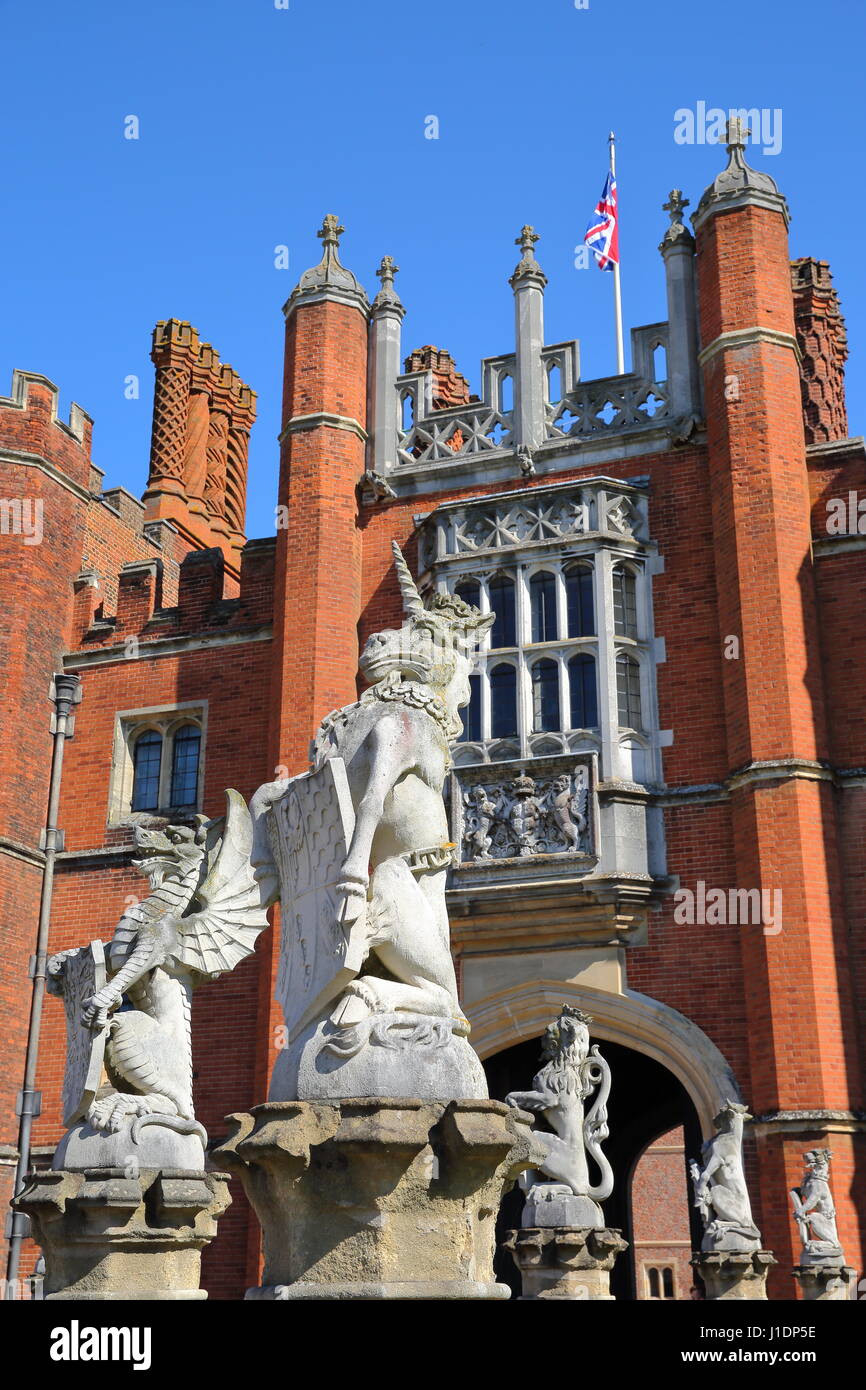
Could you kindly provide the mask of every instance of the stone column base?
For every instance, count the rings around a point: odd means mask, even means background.
[[[264,1270],[262,1286],[248,1290],[247,1299],[284,1301],[312,1299],[357,1300],[504,1299],[510,1296],[508,1287],[495,1282],[493,1270],[495,1220],[503,1192],[529,1160],[532,1117],[498,1102],[483,1100],[441,1102],[388,1098],[364,1098],[337,1102],[283,1101],[257,1105],[251,1113],[231,1116],[235,1131],[218,1151],[220,1162],[240,1175],[263,1232]]]
[[[201,1251],[216,1235],[216,1219],[230,1203],[227,1174],[181,1170],[142,1170],[134,1177],[121,1168],[93,1168],[80,1171],[52,1170],[34,1175],[14,1205],[31,1218],[34,1237],[43,1249],[46,1265],[44,1296],[47,1300],[147,1301],[207,1299],[207,1294],[199,1288]]]
[[[767,1301],[766,1281],[769,1268],[777,1262],[770,1251],[754,1251],[712,1251],[695,1253],[689,1263],[700,1274],[705,1287],[707,1300]]]
[[[614,1296],[610,1293],[610,1272],[618,1255],[629,1247],[619,1231],[610,1228],[564,1227],[525,1227],[508,1233],[505,1245],[512,1253],[522,1277],[522,1300],[551,1299],[613,1301]]]
[[[820,1262],[816,1261],[795,1266],[792,1272],[802,1291],[803,1299],[811,1301],[846,1301],[852,1298],[857,1272],[854,1268],[838,1262]]]

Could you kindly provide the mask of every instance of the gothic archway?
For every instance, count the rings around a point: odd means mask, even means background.
[[[686,1089],[671,1070],[645,1052],[602,1038],[592,1026],[592,1040],[600,1042],[614,1079],[608,1106],[610,1137],[603,1146],[615,1173],[615,1189],[604,1207],[607,1224],[622,1231],[630,1247],[615,1265],[610,1289],[618,1300],[635,1300],[641,1275],[641,1251],[635,1249],[631,1199],[633,1174],[639,1159],[654,1140],[672,1129],[683,1130],[686,1154],[699,1156],[702,1134],[697,1111]],[[540,1027],[537,1034],[488,1056],[484,1063],[491,1097],[502,1100],[511,1090],[528,1089],[540,1063]],[[520,1291],[520,1278],[502,1241],[506,1230],[518,1226],[524,1198],[517,1187],[504,1197],[497,1228],[496,1277],[511,1286],[515,1297]],[[664,1202],[677,1201],[683,1209],[678,1211],[679,1223],[690,1232],[690,1244],[701,1239],[683,1181],[671,1198],[669,1183],[656,1194],[661,1229],[664,1225]],[[557,1013],[549,1010],[544,1025]]]

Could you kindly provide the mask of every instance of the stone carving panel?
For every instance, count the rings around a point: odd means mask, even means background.
[[[524,769],[500,780],[477,777],[471,780],[467,769],[459,784],[461,828],[461,863],[478,863],[555,854],[592,854],[591,778],[589,764],[579,763],[566,769],[549,771],[533,778]]]

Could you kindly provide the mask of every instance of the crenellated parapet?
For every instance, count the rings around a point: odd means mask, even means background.
[[[256,412],[256,395],[229,364],[222,363],[212,344],[200,342],[197,330],[186,321],[172,319],[156,323],[151,354],[156,370],[149,477],[145,498],[148,520],[169,519],[193,545],[218,545],[223,549],[229,570],[236,575],[243,544],[249,435]]]

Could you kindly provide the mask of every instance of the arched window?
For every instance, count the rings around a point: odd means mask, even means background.
[[[618,722],[621,727],[640,729],[641,724],[640,674],[638,661],[629,655],[621,653],[616,659],[616,671],[618,714]]]
[[[504,575],[497,575],[490,581],[489,588],[490,608],[496,614],[491,633],[491,647],[496,648],[514,647],[516,643],[516,617],[514,580]]]
[[[560,402],[562,397],[561,378],[561,371],[559,366],[555,361],[549,365],[547,372],[548,386],[548,402],[551,404],[556,404]]]
[[[477,608],[480,606],[480,585],[478,581],[474,580],[466,580],[458,584],[455,589],[455,594],[468,604]]]
[[[481,740],[482,736],[481,725],[481,677],[477,674],[473,674],[469,677],[471,693],[469,704],[459,711],[463,726],[463,732],[459,741],[468,742],[475,742]]]
[[[406,392],[402,395],[401,402],[401,424],[404,432],[411,430],[414,424],[414,400],[411,392]]]
[[[174,807],[183,807],[195,805],[197,801],[199,758],[201,742],[201,732],[196,726],[186,725],[178,729],[173,740],[170,803]]]
[[[612,576],[613,582],[614,630],[615,634],[638,638],[636,595],[636,577],[631,569],[623,565],[616,565],[613,570]]]
[[[556,640],[558,636],[558,629],[556,609],[556,582],[554,574],[548,571],[539,571],[530,578],[530,595],[532,638],[532,643]]]
[[[135,811],[157,810],[159,804],[159,793],[162,746],[162,735],[155,730],[145,730],[135,741],[133,753],[134,776],[131,809]]]
[[[513,665],[502,663],[493,668],[490,675],[491,721],[491,737],[496,738],[514,737],[517,733],[517,694],[516,669]]]
[[[499,393],[499,407],[502,413],[507,413],[513,411],[513,398],[514,390],[513,379],[509,374],[505,374],[500,378]]]
[[[659,1274],[659,1268],[652,1266],[647,1268],[649,1298],[653,1299],[657,1299],[661,1297],[661,1290]]]
[[[565,572],[568,629],[568,636],[572,638],[593,635],[595,631],[595,624],[593,594],[593,578],[592,569],[587,565],[572,565]]]
[[[559,701],[559,675],[557,662],[550,659],[543,659],[534,663],[531,669],[533,700],[533,732],[554,731],[561,729]]]
[[[570,725],[572,729],[589,729],[598,727],[596,664],[594,658],[590,654],[581,653],[571,658],[568,665],[570,700]]]
[[[664,1267],[662,1270],[662,1279],[663,1297],[667,1299],[674,1299],[674,1286],[673,1271],[671,1267]]]

